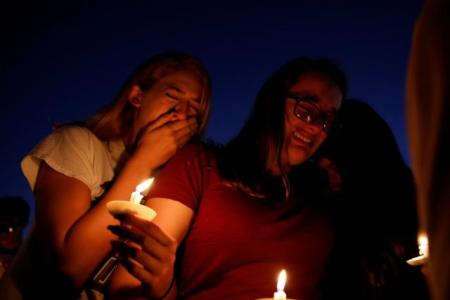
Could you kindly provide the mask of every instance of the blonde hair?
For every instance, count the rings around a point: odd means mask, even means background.
[[[124,84],[117,95],[114,101],[92,116],[84,123],[100,140],[108,140],[122,138],[132,126],[134,111],[134,107],[128,102],[128,96],[133,86],[137,85],[144,91],[149,89],[162,77],[180,70],[185,70],[193,72],[201,79],[203,88],[200,101],[199,126],[197,137],[201,136],[205,132],[210,111],[211,99],[211,86],[209,74],[201,61],[195,57],[188,54],[175,52],[164,52],[150,58],[136,69]]]

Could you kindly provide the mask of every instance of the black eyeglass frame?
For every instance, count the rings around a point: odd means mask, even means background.
[[[321,130],[327,134],[329,134],[333,126],[336,122],[337,114],[335,114],[330,122],[329,119],[328,114],[320,110],[317,104],[312,100],[307,99],[312,97],[308,96],[303,96],[287,94],[287,98],[295,100],[296,102],[293,109],[293,114],[299,119],[309,124],[317,124],[318,121],[320,121],[320,126]],[[301,107],[306,115],[304,116],[298,112],[298,107]],[[309,108],[304,107],[299,106],[303,103],[312,106]],[[310,110],[312,109],[316,112],[314,113]]]

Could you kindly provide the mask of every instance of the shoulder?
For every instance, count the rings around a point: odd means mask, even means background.
[[[201,184],[205,175],[205,171],[213,169],[216,165],[215,157],[213,152],[208,145],[198,142],[192,142],[179,149],[177,153],[163,166],[157,176],[157,180],[160,181],[176,182],[180,183],[188,180],[190,183],[197,182],[197,187],[201,187]],[[173,186],[172,182],[169,186]]]
[[[101,193],[101,189],[100,185],[104,182],[110,180],[113,176],[112,164],[108,149],[105,144],[101,141],[87,128],[81,126],[67,125],[56,129],[29,152],[21,161],[21,168],[31,187],[33,190],[41,163],[44,162],[54,170],[66,176],[80,180],[90,188],[94,197]]]
[[[103,156],[107,155],[108,150],[104,142],[99,139],[91,130],[85,127],[77,125],[66,125],[58,128],[45,139],[42,143],[50,148],[53,147],[62,151],[66,151],[80,153],[85,153],[89,158],[93,155],[99,155]]]
[[[53,133],[48,136],[53,136],[58,139],[66,139],[71,140],[74,142],[89,142],[87,141],[101,142],[95,135],[92,131],[85,127],[77,125],[66,125],[56,129]]]
[[[173,158],[175,160],[183,160],[186,162],[200,161],[209,164],[215,162],[215,151],[214,147],[203,142],[191,142],[182,147],[175,155]]]

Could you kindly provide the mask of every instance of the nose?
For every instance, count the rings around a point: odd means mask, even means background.
[[[312,122],[310,123],[304,122],[304,129],[311,134],[318,134],[322,130],[321,126],[322,127],[320,122]]]

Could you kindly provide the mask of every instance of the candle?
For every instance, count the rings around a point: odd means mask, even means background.
[[[420,233],[417,239],[419,251],[419,256],[407,260],[407,263],[413,266],[417,266],[422,265],[428,262],[429,253],[428,242],[428,238],[426,234],[424,233]]]
[[[127,213],[136,215],[140,217],[149,221],[153,220],[157,213],[152,209],[146,206],[141,204],[142,199],[148,192],[153,182],[154,178],[149,178],[137,186],[135,191],[131,193],[129,201],[123,200],[114,200],[107,203],[106,205],[109,212],[114,215],[119,214],[123,214]]]
[[[296,300],[294,299],[287,298],[287,296],[284,290],[284,289],[287,279],[287,274],[285,270],[284,269],[279,273],[277,283],[277,290],[274,294],[273,298],[260,298],[256,300]]]
[[[420,234],[419,233],[418,239],[419,255],[428,256],[428,239],[426,234],[424,233]]]
[[[286,300],[286,292],[285,294],[284,289],[286,282],[287,278],[286,271],[283,269],[279,274],[277,284],[277,290],[278,291],[274,292],[274,300]]]

